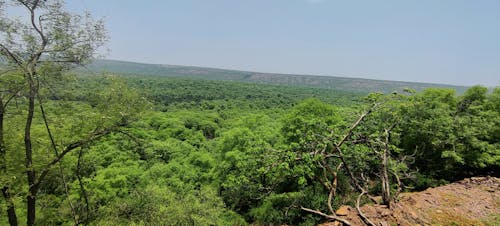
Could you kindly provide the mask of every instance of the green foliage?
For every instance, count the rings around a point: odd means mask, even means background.
[[[357,100],[361,94],[356,92],[311,88],[270,85],[246,83],[242,83],[227,81],[216,81],[196,79],[160,77],[128,76],[127,81],[131,86],[140,90],[145,90],[144,94],[156,103],[159,109],[164,111],[169,108],[159,108],[161,105],[170,106],[174,105],[179,108],[193,108],[209,110],[216,110],[221,113],[227,109],[233,109],[251,111],[254,109],[265,109],[288,108],[301,101],[308,98],[318,98],[329,103],[334,103],[338,105],[349,105]]]
[[[402,142],[401,146],[408,154],[416,151],[415,162],[414,166],[419,168],[421,172],[433,178],[450,180],[454,180],[488,171],[499,167],[500,163],[498,158],[499,152],[499,140],[496,134],[498,127],[499,114],[490,100],[495,98],[495,91],[488,95],[486,88],[477,86],[469,89],[461,97],[455,97],[452,90],[438,89],[427,90],[411,98],[410,103],[403,108],[403,113],[408,119],[402,125]]]
[[[220,154],[219,163],[217,167],[217,177],[221,180],[220,185],[221,195],[225,201],[231,208],[240,212],[244,212],[256,205],[258,205],[264,193],[271,191],[279,179],[272,176],[275,170],[273,165],[279,158],[280,153],[272,148],[272,144],[279,140],[274,132],[278,128],[272,127],[273,123],[270,118],[261,117],[258,115],[251,115],[235,122],[235,124],[240,126],[222,133],[219,140]],[[261,119],[260,123],[251,123],[257,118]]]
[[[132,76],[128,77],[79,75],[68,76],[51,72],[43,82],[50,85],[39,91],[51,130],[57,136],[56,147],[86,138],[94,130],[120,124],[128,124],[119,131],[94,141],[67,155],[61,165],[67,183],[68,195],[57,170],[52,170],[41,185],[38,204],[38,225],[73,225],[72,203],[78,221],[91,225],[228,225],[267,224],[312,225],[322,222],[322,217],[300,210],[301,206],[329,213],[327,202],[332,176],[325,166],[329,166],[337,175],[337,188],[331,204],[334,209],[344,204],[353,204],[357,195],[353,183],[337,157],[334,146],[346,133],[362,111],[376,103],[380,103],[351,134],[341,148],[353,174],[360,179],[362,175],[370,181],[366,185],[371,194],[380,194],[381,184],[378,180],[382,171],[380,155],[384,149],[385,130],[390,128],[388,171],[392,192],[396,191],[396,175],[400,175],[404,183],[418,189],[435,186],[466,176],[496,173],[499,167],[500,89],[487,90],[483,87],[473,87],[461,96],[449,89],[429,89],[418,93],[388,94],[374,93],[363,99],[357,94],[318,89],[174,78]],[[26,188],[23,168],[24,154],[14,151],[22,147],[24,99],[15,97],[20,107],[12,107],[7,110],[5,128],[7,174],[0,176],[1,182],[10,184],[14,189]],[[43,120],[37,108],[32,131],[36,139],[35,168],[40,169],[54,156]],[[1,78],[2,87],[20,87],[25,84],[14,73]],[[12,197],[21,218],[25,208],[22,202],[27,192],[18,192]],[[8,224],[5,213],[7,204],[4,199],[0,199],[0,225]],[[328,153],[334,156],[325,160],[317,153]]]
[[[301,147],[313,145],[310,147],[304,147],[307,149],[301,151],[306,152],[317,148],[315,143],[321,143],[324,139],[332,134],[336,134],[335,131],[336,127],[341,121],[340,117],[337,115],[336,110],[333,106],[323,103],[315,99],[309,99],[302,102],[293,108],[286,119],[285,117],[283,131],[286,141],[293,146],[299,146]]]
[[[195,190],[185,194],[180,194],[172,191],[165,186],[157,185],[150,185],[145,188],[138,189],[133,191],[126,197],[107,204],[101,212],[100,217],[97,221],[98,224],[128,224],[132,223],[143,225],[157,224],[166,225],[246,225],[245,221],[236,214],[224,208],[224,204],[215,192],[215,190],[208,187],[202,187],[199,191]]]

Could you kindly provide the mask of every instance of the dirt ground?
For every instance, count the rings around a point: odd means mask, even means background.
[[[421,192],[405,193],[401,194],[398,202],[394,203],[390,209],[382,205],[369,204],[361,207],[362,211],[368,219],[376,225],[482,225],[500,225],[500,179],[495,177],[474,177],[440,187],[430,188]],[[353,225],[365,225],[355,208],[344,206],[337,211],[339,216],[348,221]],[[321,226],[332,226],[342,225],[338,222],[327,222]]]

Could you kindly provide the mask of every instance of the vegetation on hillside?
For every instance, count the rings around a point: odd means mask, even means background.
[[[399,81],[391,81],[368,79],[327,76],[303,75],[284,74],[253,72],[211,68],[187,66],[148,64],[120,61],[108,60],[97,60],[83,69],[77,71],[87,73],[90,71],[107,71],[105,72],[127,75],[159,76],[224,81],[231,81],[262,84],[280,85],[300,87],[306,87],[328,89],[341,91],[371,93],[372,92],[380,92],[389,93],[396,90],[401,91],[407,88],[414,89],[420,91],[426,88],[439,87],[455,89],[458,93],[462,93],[468,88],[463,86],[455,86],[443,84],[435,84]]]
[[[251,223],[266,224],[310,225],[322,221],[324,217],[338,219],[333,210],[344,204],[359,205],[364,202],[379,202],[373,196],[382,195],[380,203],[389,206],[396,202],[399,192],[422,189],[473,175],[491,175],[500,170],[500,88],[491,89],[475,85],[459,96],[453,89],[433,88],[418,92],[408,89],[387,94],[375,93],[370,94],[339,90],[172,77],[106,74],[102,75],[72,74],[70,69],[91,59],[106,38],[101,22],[65,12],[61,1],[18,0],[11,4],[28,12],[30,21],[0,16],[1,45],[0,106],[0,225],[16,225],[25,220],[27,225],[245,225]]]
[[[388,166],[390,189],[392,196],[402,190],[421,189],[472,175],[490,174],[497,171],[500,164],[498,135],[500,88],[490,92],[481,87],[473,87],[463,95],[457,96],[450,89],[432,89],[413,94],[374,94],[367,97],[343,92],[331,93],[324,90],[170,78],[87,76],[76,75],[51,83],[50,88],[42,89],[42,99],[52,132],[59,135],[57,143],[78,139],[78,135],[122,113],[125,108],[136,108],[138,103],[129,105],[124,102],[131,94],[147,105],[141,108],[141,116],[128,125],[67,155],[61,165],[51,170],[40,188],[37,224],[73,224],[75,217],[79,223],[106,224],[138,224],[161,223],[166,225],[179,224],[243,224],[255,222],[266,223],[310,224],[322,221],[321,216],[302,210],[301,207],[329,213],[329,197],[332,183],[336,178],[335,193],[330,203],[333,209],[343,204],[355,204],[359,192],[338,157],[335,147],[362,114],[373,109],[340,147],[346,163],[359,184],[371,195],[381,195],[381,165],[378,142],[384,135],[384,128],[398,122],[391,131]],[[22,129],[21,125],[24,97],[16,96],[5,114],[6,156],[9,168],[1,180],[10,183],[12,190],[21,191],[25,185],[22,168],[15,167],[25,161],[16,148],[22,144]],[[46,159],[50,154],[50,143],[40,110],[36,109],[33,132],[41,151],[35,153],[35,159]],[[13,201],[19,216],[23,216],[25,206],[22,198],[27,193],[15,192]],[[7,224],[5,198],[1,202],[2,224]]]

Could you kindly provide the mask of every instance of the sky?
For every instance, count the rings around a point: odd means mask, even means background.
[[[111,0],[67,0],[67,8],[75,12],[89,11],[96,17],[104,17],[110,37],[107,47],[110,51],[105,58],[111,59],[159,64],[199,66],[266,72],[336,76],[463,85],[473,85],[500,86],[500,0],[351,0],[347,1],[325,0]]]

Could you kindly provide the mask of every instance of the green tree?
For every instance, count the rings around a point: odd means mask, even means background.
[[[24,165],[26,174],[28,191],[26,196],[27,212],[27,225],[34,225],[36,217],[36,206],[37,194],[41,185],[51,168],[62,160],[66,154],[90,141],[110,133],[111,128],[103,128],[92,133],[82,140],[73,141],[62,147],[58,147],[52,142],[54,148],[57,153],[53,159],[43,164],[34,162],[37,145],[33,144],[33,134],[36,105],[39,105],[47,127],[47,131],[53,142],[53,137],[48,126],[40,95],[40,90],[43,86],[42,79],[47,76],[67,69],[72,65],[85,63],[95,55],[97,49],[103,45],[107,39],[102,20],[94,20],[89,14],[79,15],[74,15],[64,10],[64,2],[57,0],[19,0],[6,2],[2,0],[0,4],[0,55],[4,69],[17,71],[26,85],[19,93],[27,99],[25,117],[23,138],[25,158]],[[9,183],[2,181],[2,193],[8,204],[7,214],[11,225],[17,225],[18,220],[12,200]],[[2,12],[7,7],[19,8],[25,12],[25,17],[9,17]],[[2,101],[2,113],[8,109],[9,101]],[[5,145],[0,144],[2,156],[6,155]],[[0,118],[3,124],[4,118]]]
[[[369,179],[371,176],[377,178],[380,185],[380,191],[382,198],[382,203],[389,206],[397,196],[399,192],[401,184],[400,177],[407,169],[405,162],[399,160],[401,150],[398,146],[400,142],[400,124],[407,119],[405,115],[401,113],[401,108],[408,104],[408,93],[400,94],[395,92],[388,95],[376,94],[378,93],[370,94],[367,98],[373,105],[371,112],[358,127],[354,131],[350,142],[352,146],[362,146],[351,149],[350,158],[360,159],[363,161],[355,160],[350,162],[354,169],[362,169],[356,173],[365,176],[365,184],[373,184]],[[398,191],[393,194],[391,187],[397,187]],[[363,176],[358,177],[363,179]]]
[[[498,128],[499,114],[495,98],[497,87],[490,95],[487,88],[479,86],[470,87],[462,96],[456,96],[453,90],[447,89],[428,89],[411,97],[407,105],[401,108],[407,120],[401,121],[401,142],[399,146],[408,154],[415,152],[415,161],[411,167],[418,169],[422,179],[417,181],[417,187],[422,188],[428,187],[429,183],[436,179],[450,181],[484,173],[489,170],[493,170],[500,165],[499,158],[499,152]]]
[[[229,122],[232,128],[226,131],[222,132],[217,149],[220,151],[217,168],[217,177],[220,181],[220,195],[231,209],[243,214],[253,207],[257,206],[265,194],[271,192],[275,189],[275,185],[279,178],[272,175],[274,170],[272,165],[276,162],[279,154],[273,149],[272,144],[276,142],[279,125],[270,118],[260,114],[243,115]]]
[[[455,113],[457,102],[455,95],[455,91],[450,89],[432,88],[423,91],[410,98],[409,104],[402,107],[402,114],[406,116],[407,120],[401,122],[401,142],[400,147],[408,154],[415,153],[415,162],[413,165],[421,174],[426,175],[432,178],[438,178],[447,174],[453,171],[452,165],[453,159],[449,158],[443,158],[443,152],[453,150],[456,139],[453,126],[454,122],[453,116]]]
[[[451,151],[452,156],[458,156],[456,165],[464,170],[465,174],[459,176],[467,176],[479,174],[485,169],[500,166],[499,156],[500,152],[499,145],[499,140],[494,138],[498,130],[499,112],[494,107],[491,101],[494,97],[495,93],[488,94],[488,88],[480,86],[473,86],[466,91],[462,96],[458,97],[458,107],[455,116],[455,121],[454,126],[457,139],[455,149]]]

